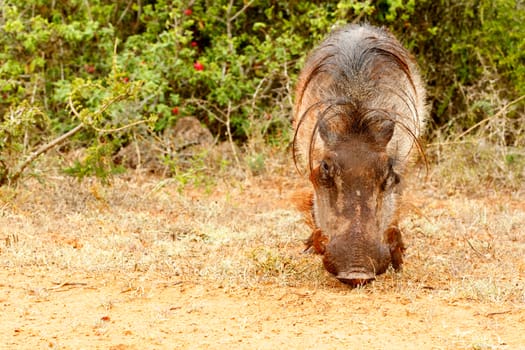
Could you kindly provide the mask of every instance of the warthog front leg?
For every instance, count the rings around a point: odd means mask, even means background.
[[[392,265],[395,270],[400,270],[403,263],[403,255],[406,248],[402,240],[402,236],[400,230],[395,226],[391,226],[385,233],[385,238],[390,250],[391,260]]]

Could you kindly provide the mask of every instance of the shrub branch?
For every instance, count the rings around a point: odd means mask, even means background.
[[[466,135],[481,125],[489,121],[500,117],[507,111],[509,107],[525,99],[525,95],[523,95],[510,102],[501,108],[498,112],[491,116],[486,118],[475,124],[462,133],[456,137],[455,142],[457,142]]]
[[[60,136],[48,143],[42,146],[28,156],[26,160],[22,162],[18,168],[12,176],[8,177],[9,184],[16,183],[27,166],[30,164],[38,157],[42,154],[48,151],[54,147],[60,144],[74,135],[80,131],[84,126],[83,122],[78,125],[72,129],[68,132]],[[6,183],[0,183],[0,185],[4,185]]]

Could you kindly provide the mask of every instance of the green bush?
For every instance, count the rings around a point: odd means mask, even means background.
[[[509,120],[505,127],[505,142],[518,146],[523,144],[515,126],[523,123],[524,108],[523,100],[507,105],[525,94],[525,5],[522,1],[499,0],[438,1],[422,0],[333,1],[329,2],[253,0],[249,1],[184,1],[74,0],[63,2],[48,0],[4,0],[0,25],[0,148],[1,174],[13,173],[15,159],[23,159],[38,147],[84,123],[85,127],[62,146],[63,150],[82,147],[92,150],[93,157],[78,162],[69,173],[102,176],[113,167],[108,163],[95,161],[98,155],[106,157],[128,142],[130,129],[121,130],[122,126],[142,121],[155,121],[149,132],[158,133],[171,126],[182,116],[194,115],[221,139],[250,145],[254,150],[262,143],[285,149],[290,141],[290,121],[294,82],[307,52],[337,24],[364,21],[389,27],[417,57],[428,84],[432,119],[429,127],[451,135],[463,132],[504,109],[503,117]],[[76,115],[69,102],[72,98],[83,114],[81,119]],[[135,86],[133,93],[121,94],[127,84]],[[101,112],[100,104],[112,102]],[[126,95],[113,103],[111,97]]]

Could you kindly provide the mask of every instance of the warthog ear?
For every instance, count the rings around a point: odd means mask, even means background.
[[[340,137],[339,133],[332,129],[333,128],[327,120],[321,120],[319,123],[318,128],[319,134],[322,140],[329,146],[333,145],[339,141]]]
[[[391,120],[383,120],[383,121],[376,123],[371,124],[368,131],[374,142],[378,146],[386,148],[387,145],[390,141],[393,135],[395,127],[395,122]]]

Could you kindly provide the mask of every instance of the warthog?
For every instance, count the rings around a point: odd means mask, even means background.
[[[401,267],[405,248],[398,225],[398,202],[401,192],[403,174],[413,149],[420,149],[418,141],[425,119],[425,90],[415,60],[387,30],[367,25],[348,25],[334,31],[310,53],[297,83],[294,110],[294,159],[296,166],[306,172],[313,186],[313,193],[307,205],[313,232],[306,244],[322,255],[325,268],[343,282],[354,286],[366,283],[385,271],[391,263],[396,271]]]

